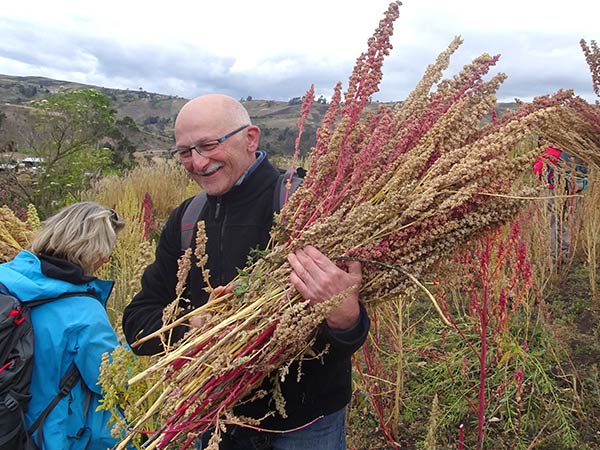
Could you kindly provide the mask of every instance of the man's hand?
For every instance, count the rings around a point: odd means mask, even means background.
[[[228,294],[232,293],[235,287],[233,283],[226,286],[218,286],[214,288],[209,297],[208,302],[218,297]],[[199,314],[194,316],[189,319],[189,323],[192,327],[201,328],[210,318],[210,313],[205,313]]]
[[[360,262],[352,261],[348,263],[348,271],[341,269],[317,249],[309,245],[289,255],[287,259],[293,269],[290,275],[290,281],[304,299],[309,300],[311,304],[315,304],[326,301],[353,286],[339,305],[326,319],[329,327],[338,330],[349,329],[358,323],[360,312],[358,296],[359,289],[362,279],[362,270]]]
[[[235,283],[231,283],[226,286],[216,286],[210,294],[208,301],[209,302],[214,299],[221,296],[232,293],[235,287]]]

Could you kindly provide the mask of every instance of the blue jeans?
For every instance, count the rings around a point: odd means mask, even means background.
[[[346,441],[345,408],[336,412],[321,418],[309,426],[293,432],[278,434],[272,434],[272,450],[346,450]]]
[[[231,450],[346,450],[345,408],[321,418],[310,425],[295,431],[282,433],[260,433],[256,435],[236,438],[234,431],[231,436],[225,436],[220,448]],[[201,443],[198,449],[202,449]]]

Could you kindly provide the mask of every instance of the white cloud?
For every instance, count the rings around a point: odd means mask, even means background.
[[[318,93],[330,94],[336,81],[346,81],[356,58],[366,47],[366,43],[390,2],[383,0],[353,2],[334,0],[273,1],[269,0],[214,2],[198,0],[164,2],[55,0],[51,4],[41,0],[5,4],[0,15],[0,73],[19,75],[39,75],[112,87],[148,90],[187,97],[215,90],[239,97],[286,99],[300,95],[314,82]],[[502,2],[488,2],[484,0],[405,0],[395,25],[394,48],[386,61],[381,91],[376,97],[382,100],[398,100],[404,98],[416,84],[425,69],[456,35],[464,37],[464,43],[454,56],[449,76],[481,53],[502,54],[496,69],[510,75],[500,92],[501,100],[511,100],[515,95],[528,101],[532,96],[554,92],[560,88],[572,88],[589,100],[594,100],[590,73],[578,44],[580,38],[600,39],[596,34],[600,3],[578,0],[562,3],[555,0],[506,0]]]

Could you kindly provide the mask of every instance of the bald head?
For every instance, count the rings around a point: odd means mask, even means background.
[[[249,114],[240,102],[233,98],[222,94],[211,94],[198,97],[185,104],[181,109],[177,117],[175,124],[175,135],[177,136],[179,129],[184,128],[191,125],[197,128],[212,129],[217,131],[228,130],[246,124],[251,124]],[[220,126],[220,130],[214,128]]]

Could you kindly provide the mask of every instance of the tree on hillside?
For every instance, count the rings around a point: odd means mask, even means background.
[[[121,119],[116,120],[108,136],[111,141],[104,144],[113,150],[113,160],[118,167],[126,167],[131,166],[133,159],[133,154],[136,149],[134,142],[136,135],[140,133],[140,129],[135,122],[130,116],[126,116]]]
[[[35,126],[31,133],[27,153],[41,161],[40,166],[26,174],[13,174],[14,182],[14,191],[23,201],[34,203],[43,215],[50,213],[89,184],[90,174],[102,172],[112,165],[112,152],[101,145],[102,140],[110,133],[115,121],[116,112],[111,106],[111,101],[109,97],[93,89],[83,89],[57,94],[43,100],[30,103],[34,110]]]
[[[37,156],[45,158],[47,168],[75,153],[79,152],[85,148],[98,148],[102,138],[107,135],[115,121],[116,111],[111,106],[110,98],[96,90],[88,89],[71,91],[55,95],[43,100],[31,103],[36,112],[36,128],[35,139],[37,140],[32,147]]]

